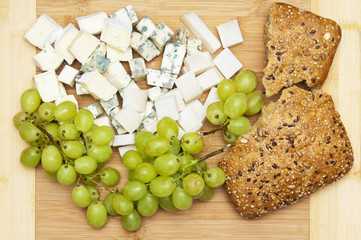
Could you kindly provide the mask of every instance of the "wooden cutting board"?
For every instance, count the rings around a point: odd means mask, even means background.
[[[0,195],[0,211],[10,208],[0,218],[0,226],[5,228],[0,233],[0,239],[63,239],[67,238],[92,239],[172,239],[195,238],[236,239],[319,239],[342,239],[343,234],[348,234],[346,239],[358,239],[353,227],[360,227],[361,212],[360,207],[355,206],[353,211],[344,204],[328,199],[327,196],[338,198],[342,194],[341,190],[350,187],[361,189],[360,184],[350,177],[341,183],[343,187],[332,186],[329,191],[322,191],[312,198],[311,206],[308,198],[295,205],[285,208],[258,220],[245,220],[235,211],[223,188],[217,189],[213,198],[206,202],[195,202],[190,210],[170,213],[160,210],[153,217],[143,218],[143,224],[140,230],[135,233],[129,233],[122,228],[119,217],[109,217],[107,225],[101,229],[95,230],[88,225],[86,219],[86,211],[75,206],[71,199],[71,187],[62,186],[46,177],[41,167],[36,168],[35,179],[32,171],[21,166],[18,162],[19,153],[27,145],[22,143],[15,128],[11,125],[10,117],[20,110],[19,99],[21,92],[32,85],[31,77],[35,74],[35,67],[31,62],[36,50],[21,38],[36,17],[43,13],[47,14],[64,27],[69,23],[76,25],[75,18],[100,11],[110,14],[131,3],[140,18],[146,14],[156,24],[164,21],[174,31],[183,26],[179,19],[183,14],[195,11],[217,36],[216,26],[234,19],[238,19],[245,42],[231,49],[247,69],[255,70],[260,81],[262,74],[262,70],[266,63],[265,50],[263,43],[263,27],[266,20],[266,14],[273,1],[268,0],[194,1],[169,1],[165,2],[158,0],[147,1],[89,0],[22,0],[0,0],[0,17],[6,20],[10,26],[0,20],[1,29],[6,29],[5,37],[1,39],[6,45],[1,45],[1,53],[7,53],[10,64],[2,58],[0,72],[8,78],[1,81],[1,106],[6,115],[6,120],[1,114],[1,123],[6,122],[7,126],[0,128],[7,138],[1,140],[1,153],[7,153],[4,163],[4,168],[0,170],[0,191],[5,190],[5,195]],[[348,25],[343,21],[343,29],[350,32],[347,39],[358,46],[351,54],[356,73],[348,72],[340,57],[336,57],[331,76],[325,86],[326,90],[332,94],[348,129],[356,155],[355,178],[359,177],[359,165],[360,149],[354,146],[360,146],[360,78],[360,59],[356,52],[360,52],[360,36],[354,33],[360,29],[361,19],[354,19],[360,6],[336,5],[336,0],[330,5],[328,0],[293,0],[287,2],[303,9],[313,10],[340,21],[341,9],[354,9],[347,19],[356,25]],[[126,182],[127,172],[116,149],[114,149],[113,158],[106,164],[118,169],[121,174],[121,187]],[[221,134],[205,137],[206,146],[204,154],[224,146]],[[352,86],[332,87],[332,83],[338,83],[339,71],[344,70]],[[89,96],[77,97],[81,108],[95,101]],[[160,68],[161,56],[146,65],[151,68]],[[345,226],[341,232],[334,229],[339,224],[335,219],[341,216]],[[217,156],[207,161],[210,166],[215,165],[222,156]],[[347,56],[345,51],[340,54],[345,45],[341,43],[338,55]],[[67,88],[68,94],[76,94],[73,89]],[[212,129],[211,125],[207,123],[202,129]],[[343,207],[345,214],[333,209]],[[260,92],[264,90],[261,83],[256,90]],[[148,88],[143,81],[140,88]],[[278,98],[265,99],[267,103]],[[351,111],[359,116],[350,117]],[[207,93],[200,98],[203,102]],[[348,94],[346,98],[338,94]],[[356,131],[349,130],[357,126]],[[128,64],[123,65],[129,70]],[[255,121],[257,116],[250,118]],[[340,104],[346,104],[342,109]]]

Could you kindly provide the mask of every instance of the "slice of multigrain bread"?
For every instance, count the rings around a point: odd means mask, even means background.
[[[265,42],[268,53],[268,63],[264,70],[264,76],[262,80],[264,86],[268,97],[276,94],[284,87],[289,87],[304,80],[309,87],[315,87],[322,86],[327,76],[335,54],[338,45],[341,39],[341,28],[337,23],[329,19],[321,17],[313,13],[282,3],[274,3],[268,14],[268,19],[265,25]]]
[[[331,96],[325,93],[313,93],[294,86],[283,91],[279,100],[263,109],[261,117],[249,133],[240,137],[230,153],[219,165],[226,172],[226,189],[234,205],[241,215],[247,218],[256,218],[271,212],[277,209],[294,203],[323,187],[343,177],[352,167],[354,158],[351,145],[345,129],[335,108]]]

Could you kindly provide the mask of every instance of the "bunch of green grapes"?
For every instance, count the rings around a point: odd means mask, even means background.
[[[236,76],[235,80],[227,79],[222,80],[218,85],[217,90],[218,95],[221,101],[214,102],[208,106],[206,113],[207,118],[213,125],[220,125],[224,132],[224,138],[227,143],[234,144],[239,136],[250,131],[251,127],[251,122],[243,115],[253,115],[259,112],[262,108],[264,104],[263,96],[259,93],[254,91],[257,86],[257,78],[255,73],[250,70],[243,70]]]

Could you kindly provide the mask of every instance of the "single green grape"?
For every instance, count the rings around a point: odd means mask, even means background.
[[[115,210],[113,208],[112,204],[113,198],[115,195],[115,193],[111,192],[109,192],[104,200],[104,204],[107,210],[108,215],[112,216],[116,216],[117,214]]]
[[[207,165],[206,161],[200,161],[202,162],[197,162],[194,166],[195,171],[203,173],[204,172],[207,170]]]
[[[88,222],[92,227],[96,228],[100,228],[104,226],[106,224],[107,220],[107,211],[103,203],[99,201],[94,201],[88,206],[87,211],[87,218]]]
[[[112,147],[107,144],[98,146],[98,145],[93,144],[89,144],[87,148],[87,154],[95,159],[99,163],[104,163],[111,159],[113,152]]]
[[[38,91],[35,89],[29,89],[25,91],[24,91],[20,98],[21,107],[23,111],[30,114],[36,111],[38,108],[41,102],[41,98]]]
[[[108,126],[100,126],[93,131],[91,135],[92,140],[95,145],[104,145],[108,144],[112,141],[114,136],[114,132],[113,129]]]
[[[100,175],[100,179],[106,186],[110,186],[110,187],[114,186],[118,184],[120,180],[120,175],[118,171],[114,168],[110,167],[108,167],[102,170]]]
[[[237,90],[236,85],[234,81],[230,79],[223,79],[218,85],[217,87],[217,91],[218,95],[221,100],[221,101],[225,102],[226,101],[228,97],[237,92]]]
[[[146,195],[147,191],[145,184],[139,181],[135,180],[136,181],[130,181],[125,184],[123,188],[123,193],[126,198],[132,201],[137,201],[141,199]]]
[[[89,192],[91,197],[91,201],[94,202],[92,201],[97,201],[99,197],[99,193],[97,189],[94,186],[90,185],[86,185],[86,187]]]
[[[214,125],[220,125],[226,122],[227,118],[227,116],[224,111],[224,103],[220,101],[218,101],[211,104],[207,107],[206,114],[208,120]]]
[[[224,184],[226,177],[225,173],[224,172],[221,168],[217,167],[212,167],[208,169],[207,170],[204,174],[204,179],[206,184],[211,187],[214,188],[218,187]]]
[[[138,165],[143,162],[143,159],[140,153],[134,150],[128,150],[123,156],[122,158],[124,166],[131,170],[135,170]]]
[[[248,99],[247,106],[247,111],[244,113],[247,115],[253,115],[259,112],[263,107],[264,103],[264,99],[262,95],[260,93],[256,92],[252,92],[252,93],[247,94]]]
[[[224,139],[227,144],[230,144],[235,145],[238,138],[237,136],[229,132],[229,130],[226,130],[224,133]]]
[[[42,133],[41,132],[38,128],[31,123],[29,122],[24,122],[19,128],[19,133],[22,139],[27,142],[33,142],[39,139]]]
[[[181,146],[180,141],[178,139],[174,139],[176,140],[170,141],[170,148],[168,152],[167,153],[176,155],[180,152]]]
[[[159,156],[167,152],[170,148],[170,144],[168,139],[164,137],[160,136],[156,136],[150,139],[149,139],[145,145],[144,150],[147,156],[148,155],[154,157]]]
[[[203,189],[205,184],[203,178],[199,175],[195,173],[190,173],[192,174],[189,174],[185,177],[184,178],[182,184],[184,191],[190,195],[196,195],[202,192]]]
[[[158,210],[159,202],[157,197],[150,193],[146,193],[146,195],[141,199],[137,202],[137,209],[139,213],[143,216],[151,216]]]
[[[88,142],[92,142],[92,138],[91,136],[93,131],[97,128],[99,127],[95,124],[93,124],[89,131],[86,132],[81,135],[83,135],[83,139],[88,143]]]
[[[134,209],[133,209],[131,213],[127,215],[123,215],[121,218],[121,222],[124,228],[129,231],[136,231],[140,228],[142,221],[142,219],[138,212]]]
[[[33,122],[33,124],[37,126],[44,122],[45,121],[41,119],[40,116],[39,112],[37,111],[36,111],[31,114],[31,115]]]
[[[170,196],[174,191],[176,187],[176,185],[172,177],[168,176],[159,176],[157,177],[151,181],[150,186],[150,190],[152,193],[153,194],[158,197],[163,197]]]
[[[130,181],[134,180],[138,180],[137,179],[135,175],[135,171],[133,170],[132,170],[128,172],[128,180]]]
[[[206,183],[201,193],[198,194],[193,196],[193,198],[201,201],[206,201],[213,197],[214,192],[214,188],[209,187]]]
[[[173,138],[176,139],[177,139],[178,135],[178,126],[176,122],[172,118],[168,117],[163,117],[162,119],[158,121],[157,126],[157,131],[158,135],[164,137],[169,140]]]
[[[135,145],[138,152],[144,157],[146,157],[146,154],[144,149],[146,144],[147,143],[149,139],[153,138],[155,135],[153,133],[146,131],[142,131],[138,133],[135,138]]]
[[[247,96],[243,93],[234,93],[225,101],[224,108],[224,112],[228,117],[233,118],[238,118],[240,117],[246,112],[247,108]]]
[[[90,130],[92,128],[94,121],[94,116],[89,110],[85,109],[80,109],[76,114],[74,118],[74,122],[75,126],[78,130],[82,132],[86,132]]]
[[[58,123],[48,123],[45,127],[45,129],[48,133],[54,137],[59,138],[60,138],[59,131],[59,127]]]
[[[192,172],[193,168],[193,166],[190,166],[186,167],[187,164],[188,166],[189,162],[190,164],[191,158],[190,154],[183,152],[179,154],[178,157],[180,165],[180,167],[178,171],[182,173],[184,173],[182,172],[188,173]]]
[[[20,156],[20,161],[23,166],[28,167],[30,168],[35,167],[39,164],[41,157],[42,154],[40,149],[36,147],[26,147],[22,152]]]
[[[63,152],[67,157],[75,159],[81,157],[83,154],[85,150],[83,143],[77,140],[72,140],[74,141],[67,141],[63,142],[61,146]]]
[[[60,122],[64,122],[74,118],[75,114],[76,114],[77,110],[76,104],[70,101],[65,101],[61,103],[55,107],[54,112],[54,116],[56,120]]]
[[[234,119],[232,119],[230,120],[228,125],[227,126],[228,131],[233,134],[237,136],[239,136],[248,132],[251,130],[251,124],[249,120],[246,117],[242,116],[241,117]]]
[[[45,121],[49,121],[53,118],[54,114],[55,104],[53,103],[47,102],[43,102],[39,107],[38,112],[41,119]]]
[[[88,207],[91,202],[92,202],[91,195],[89,191],[85,186],[81,185],[77,185],[73,188],[72,193],[72,199],[75,204],[79,207],[83,208]]]
[[[241,92],[247,94],[252,92],[257,86],[258,81],[257,78],[256,73],[251,70],[244,70],[237,74],[237,75],[235,78],[235,84],[238,92]]]
[[[61,166],[57,172],[57,179],[60,184],[65,185],[70,185],[74,183],[76,179],[77,175],[77,174],[73,166],[68,164],[65,164]]]
[[[58,171],[62,164],[62,156],[58,148],[53,145],[47,145],[43,150],[41,158],[42,165],[44,169],[45,170],[49,172],[54,172]]]
[[[75,123],[70,122],[67,122],[63,123],[59,126],[58,133],[61,138],[69,140],[72,140],[77,138],[79,133],[74,124]]]
[[[144,162],[139,164],[138,164],[135,170],[135,175],[136,179],[144,183],[147,183],[152,181],[157,175],[157,173],[154,167],[151,163]]]
[[[174,205],[172,200],[172,196],[168,196],[166,197],[158,198],[160,207],[166,211],[169,212],[177,211],[178,210]]]
[[[118,193],[113,196],[112,206],[115,211],[116,212],[121,215],[127,215],[131,213],[134,208],[134,203],[125,197],[123,194]]]
[[[93,158],[89,156],[82,156],[74,161],[75,165],[75,171],[81,174],[90,174],[93,172],[94,172],[97,167],[97,161]]]
[[[172,175],[177,172],[180,167],[180,162],[179,158],[175,155],[171,154],[165,154],[156,158],[154,163],[154,167],[156,171],[159,175],[165,176],[169,176]]]
[[[29,122],[31,121],[31,117],[28,113],[21,111],[19,112],[15,115],[14,114],[13,121],[13,122],[16,128],[19,129],[21,125],[25,122]]]
[[[187,193],[186,193],[184,189],[180,187],[177,187],[173,193],[172,196],[172,200],[175,207],[180,210],[184,210],[188,209],[192,206],[193,202],[193,197]]]
[[[188,132],[184,134],[181,140],[181,144],[184,150],[185,151],[193,155],[198,153],[201,152],[204,146],[204,144],[203,137],[199,137],[201,136],[197,133],[195,132]],[[197,140],[198,138],[198,142]]]

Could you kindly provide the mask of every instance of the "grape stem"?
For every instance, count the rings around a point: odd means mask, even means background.
[[[204,156],[199,158],[197,161],[197,162],[201,162],[209,158],[219,154],[226,151],[226,150],[233,145],[230,144],[225,145],[223,148],[222,148],[213,152],[210,153]]]
[[[197,143],[201,137],[202,138],[204,136],[216,133],[217,132],[222,130],[225,131],[226,129],[227,124],[223,125],[221,125],[221,127],[213,129],[209,131],[200,133],[196,140],[195,139],[195,143]]]
[[[113,190],[98,182],[92,179],[89,179],[89,180],[99,186],[103,189],[107,190],[109,192],[113,193],[116,191],[114,190]]]

